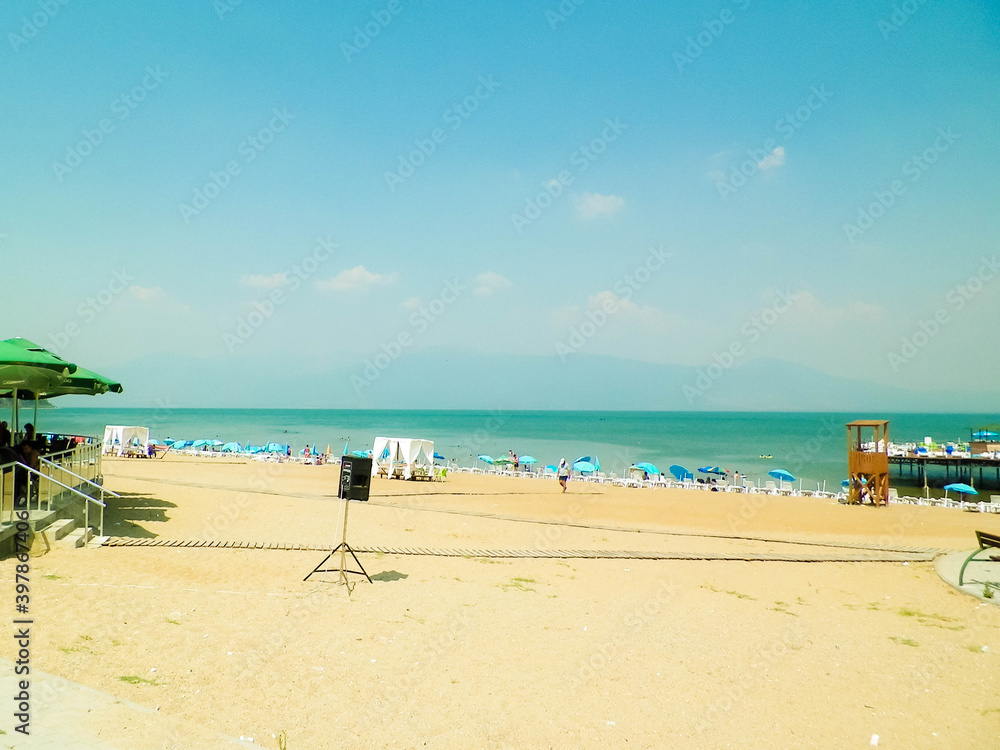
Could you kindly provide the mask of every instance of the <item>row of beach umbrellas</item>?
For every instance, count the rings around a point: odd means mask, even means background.
[[[571,465],[573,470],[583,474],[589,474],[601,471],[598,457],[583,456],[576,459]],[[694,477],[694,473],[677,463],[669,467],[670,473],[679,481],[691,481]],[[659,468],[648,462],[639,462],[632,465],[630,469],[640,470],[652,476],[657,476],[661,474]],[[514,463],[507,457],[495,459],[485,454],[479,454],[477,459],[489,465],[506,465]],[[788,471],[781,469],[774,469],[767,473],[780,481],[794,482],[796,478]],[[700,473],[718,476],[725,476],[728,472],[718,466],[707,466],[697,469]],[[531,465],[537,463],[537,459],[530,456],[523,456],[518,459],[520,464]],[[545,468],[554,472],[558,467],[548,464]]]

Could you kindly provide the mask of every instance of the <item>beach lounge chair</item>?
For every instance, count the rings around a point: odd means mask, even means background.
[[[767,494],[777,494],[777,486],[775,482],[768,480],[765,484],[765,490]]]
[[[888,498],[889,502],[898,502],[899,500],[898,490],[896,488],[890,487],[888,491]]]

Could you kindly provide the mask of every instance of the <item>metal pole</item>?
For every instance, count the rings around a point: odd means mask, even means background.
[[[346,572],[347,527],[348,513],[350,499],[345,496],[344,503],[345,501],[343,528],[342,541],[340,548],[340,581],[346,585],[348,584]]]

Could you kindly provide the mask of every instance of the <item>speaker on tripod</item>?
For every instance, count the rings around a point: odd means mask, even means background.
[[[338,572],[338,582],[347,586],[349,593],[354,589],[348,578],[348,574],[362,575],[371,583],[370,578],[347,541],[347,526],[349,505],[351,500],[365,501],[369,499],[371,476],[372,459],[344,455],[341,462],[341,471],[337,497],[343,498],[343,531],[342,540],[320,564],[302,580],[307,580],[315,573]],[[349,554],[358,569],[354,570],[347,567],[347,558]],[[325,564],[337,557],[337,567],[324,568]]]

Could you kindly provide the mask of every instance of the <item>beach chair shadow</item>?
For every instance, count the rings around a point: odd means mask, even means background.
[[[141,522],[166,522],[169,518],[166,510],[177,506],[173,503],[141,493],[121,492],[119,498],[107,497],[107,507],[105,511],[105,532],[110,536],[118,536],[134,538],[154,538],[158,535],[142,527]]]

